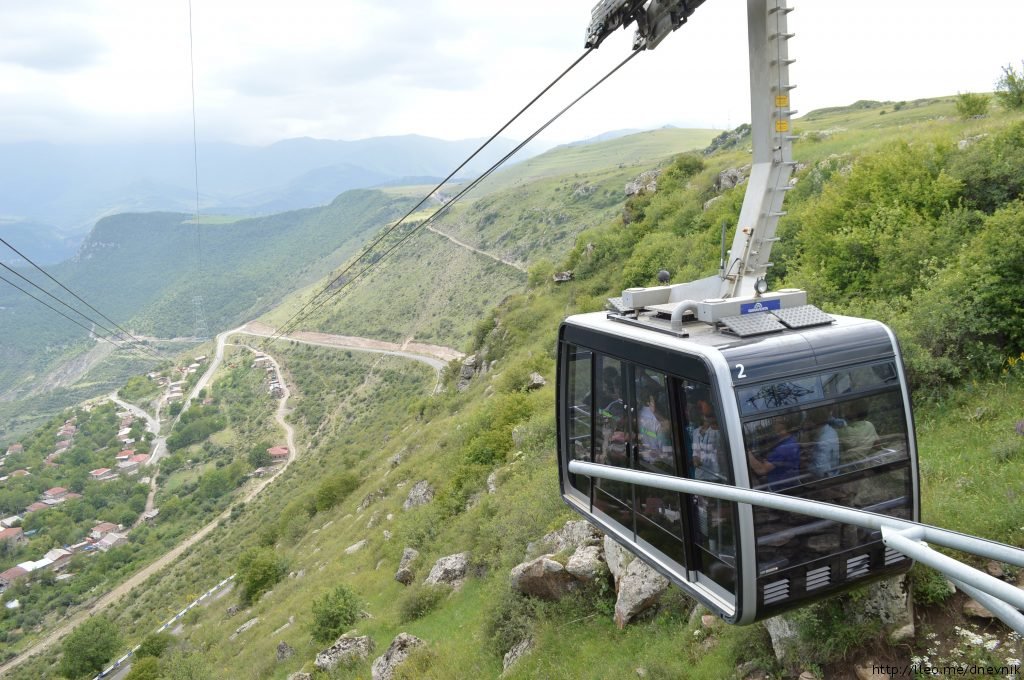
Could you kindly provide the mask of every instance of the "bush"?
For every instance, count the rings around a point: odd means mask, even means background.
[[[1009,110],[1017,110],[1024,109],[1024,72],[1018,73],[1010,64],[1002,68],[1003,73],[997,81],[995,95],[1002,105]]]
[[[512,647],[531,636],[539,613],[537,608],[542,605],[537,600],[521,596],[504,585],[503,591],[499,596],[495,605],[490,611],[485,626],[485,633],[493,652],[500,657],[507,653]]]
[[[931,606],[941,604],[947,600],[955,592],[943,574],[921,563],[915,565],[911,573],[911,583],[912,595],[914,603],[926,606]]]
[[[452,591],[451,587],[444,585],[421,585],[411,587],[399,604],[399,615],[401,623],[407,623],[423,617],[438,607],[442,601],[448,597]]]
[[[154,633],[145,638],[136,652],[136,657],[159,657],[163,654],[173,641],[173,637],[168,633]]]
[[[248,604],[257,599],[261,595],[271,589],[285,574],[287,570],[286,563],[272,550],[268,548],[253,548],[246,551],[239,557],[237,571],[238,581],[241,585],[241,599],[243,603]]]
[[[354,592],[344,585],[340,585],[321,598],[315,599],[312,606],[313,620],[311,633],[314,640],[320,643],[332,642],[359,618],[361,603]]]
[[[956,102],[957,113],[963,118],[969,118],[987,115],[989,100],[986,95],[967,92],[958,94]]]
[[[63,641],[63,656],[60,666],[60,672],[70,678],[91,676],[102,670],[105,664],[112,659],[121,646],[121,641],[117,626],[102,614],[89,619],[79,626]]]

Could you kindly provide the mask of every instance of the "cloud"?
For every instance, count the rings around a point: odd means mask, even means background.
[[[0,12],[0,25],[4,26],[0,31],[0,63],[14,65],[40,72],[63,73],[82,69],[96,62],[105,50],[101,40],[91,31],[87,22],[75,11],[67,11],[60,7],[48,7],[46,12],[28,12],[30,4],[7,5]]]

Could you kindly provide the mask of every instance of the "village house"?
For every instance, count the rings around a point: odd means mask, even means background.
[[[69,447],[71,443],[70,439],[56,441],[54,453],[61,453],[65,451]]]
[[[11,528],[7,528],[0,530],[0,543],[6,543],[17,544],[27,540],[21,527],[13,527]]]
[[[13,477],[23,477],[28,476],[32,473],[25,469],[20,469],[12,472],[11,475]]]
[[[7,449],[5,455],[12,455],[22,453],[24,449],[22,443],[12,443]]]
[[[130,457],[129,461],[134,463],[140,466],[146,465],[148,463],[150,456],[147,454],[143,454],[139,453],[141,454],[136,454]]]
[[[73,554],[70,550],[61,548],[53,548],[45,554],[43,559],[50,562],[49,566],[52,571],[60,571],[70,560]]]
[[[118,440],[128,436],[131,432],[131,427],[122,427],[117,434]]]
[[[27,576],[29,572],[21,566],[15,566],[0,573],[0,590],[4,590],[19,579]]]
[[[29,514],[31,513],[47,509],[51,506],[46,503],[37,501],[29,505],[25,510],[25,514]]]
[[[123,530],[123,526],[109,522],[101,522],[93,527],[90,531],[89,538],[94,541],[98,541],[111,532],[115,532]]]
[[[147,522],[154,520],[159,514],[159,508],[154,508],[151,510],[146,512],[142,515],[142,519]]]
[[[43,492],[43,500],[59,500],[64,499],[68,492],[67,488],[61,487],[53,487]]]
[[[13,515],[2,519],[0,519],[0,527],[4,528],[8,528],[20,525],[22,521],[22,517],[17,515]]]
[[[115,547],[126,544],[128,540],[127,536],[117,533],[111,532],[106,535],[96,543],[96,547],[101,551],[105,552]]]
[[[133,456],[135,455],[135,449],[126,449],[119,452],[115,457],[115,462],[121,462],[129,460]]]
[[[122,475],[129,476],[134,475],[138,473],[138,463],[130,460],[126,460],[117,463],[116,466],[117,472]]]
[[[109,468],[100,468],[89,472],[90,478],[97,481],[108,481],[116,478],[118,474]]]
[[[134,422],[133,416],[129,414],[122,417],[119,426],[121,428],[130,428]]]
[[[286,447],[277,446],[268,448],[266,452],[270,455],[272,463],[282,463],[288,460],[289,454],[289,449]]]

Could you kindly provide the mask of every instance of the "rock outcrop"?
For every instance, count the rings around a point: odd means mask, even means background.
[[[629,564],[635,559],[634,555],[630,553],[609,537],[605,536],[603,541],[604,549],[604,558],[609,571],[614,581],[616,592],[619,590],[621,578]]]
[[[630,182],[626,183],[624,191],[627,197],[642,194],[648,194],[657,192],[657,180],[662,171],[658,170],[650,170],[642,173]]]
[[[286,660],[294,655],[295,649],[282,640],[277,646],[276,651],[276,660],[279,662]]]
[[[523,563],[512,569],[510,576],[510,585],[516,591],[525,595],[552,601],[559,600],[577,587],[577,581],[560,563],[552,559],[552,555],[544,555],[531,561]]]
[[[586,583],[590,583],[608,574],[608,569],[604,562],[601,547],[590,545],[580,545],[567,562],[565,569],[575,579]]]
[[[373,639],[367,636],[356,636],[346,633],[337,639],[334,644],[317,655],[315,661],[315,667],[325,671],[332,671],[340,664],[345,664],[355,661],[361,661],[367,658],[374,650],[375,645]]]
[[[385,654],[374,660],[371,671],[373,680],[393,680],[396,668],[407,659],[410,653],[417,647],[424,644],[422,640],[403,631],[395,637]]]
[[[258,617],[249,620],[244,623],[235,630],[233,634],[229,638],[229,640],[233,640],[239,636],[259,623],[260,619]]]
[[[427,480],[421,480],[415,484],[409,493],[406,500],[403,504],[403,510],[408,510],[415,507],[429,503],[433,498],[435,493],[434,489]]]
[[[569,521],[561,528],[546,535],[538,541],[530,543],[527,547],[526,558],[535,557],[542,553],[554,554],[586,544],[596,545],[600,543],[602,534],[585,520]]]
[[[415,575],[410,566],[413,561],[419,556],[419,552],[412,547],[406,547],[403,552],[399,567],[394,576],[395,580],[405,585],[409,585],[415,580]]]
[[[503,657],[503,673],[508,671],[519,659],[530,651],[533,646],[533,641],[530,637],[514,645]]]
[[[440,558],[434,565],[424,582],[425,585],[433,585],[444,584],[456,589],[461,587],[465,579],[468,568],[469,558],[469,552],[464,552]]]
[[[657,604],[669,585],[669,580],[641,560],[637,559],[631,562],[623,574],[618,586],[618,595],[615,607],[615,623],[621,629],[628,623]]]

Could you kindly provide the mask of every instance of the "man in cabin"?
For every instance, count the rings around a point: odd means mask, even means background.
[[[700,481],[722,482],[721,470],[720,451],[721,437],[717,417],[712,406],[706,401],[702,400],[697,402],[702,424],[693,431],[692,440],[692,459],[694,467],[694,477]]]
[[[807,414],[807,431],[809,439],[810,454],[808,462],[808,471],[817,478],[833,477],[837,474],[840,462],[840,441],[837,432],[829,423],[831,416],[830,407],[824,406],[810,410]]]
[[[773,440],[772,448],[762,461],[751,452],[747,452],[748,461],[752,471],[761,478],[762,484],[772,491],[791,486],[796,483],[799,472],[800,456],[800,447],[793,434],[789,416],[778,416],[772,420]]]

